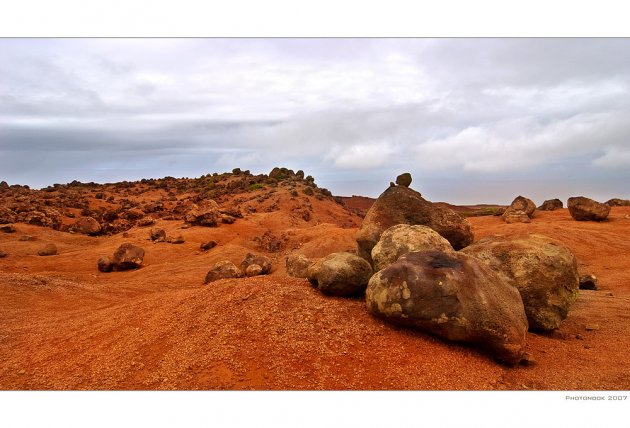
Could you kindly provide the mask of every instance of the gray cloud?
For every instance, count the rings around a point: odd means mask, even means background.
[[[109,181],[166,176],[193,176],[240,167],[263,173],[278,165],[304,170],[335,193],[377,195],[399,171],[411,171],[418,189],[431,198],[463,203],[508,202],[518,192],[539,199],[586,193],[595,198],[630,197],[619,183],[630,178],[630,69],[630,39],[0,39],[0,179],[37,186],[77,179],[84,181]]]

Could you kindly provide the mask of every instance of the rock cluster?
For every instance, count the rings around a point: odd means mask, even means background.
[[[208,272],[204,281],[206,284],[220,279],[235,278],[240,278],[245,276],[250,277],[260,275],[265,275],[270,273],[272,268],[271,260],[266,256],[250,253],[248,252],[240,264],[240,268],[230,261],[221,261],[214,264]]]

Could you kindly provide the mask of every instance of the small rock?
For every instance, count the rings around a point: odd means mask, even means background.
[[[37,240],[37,238],[33,236],[27,235],[22,235],[19,239],[19,241],[33,241]]]
[[[98,270],[105,273],[110,272],[113,270],[113,264],[110,258],[106,256],[98,259],[97,264]]]
[[[608,292],[607,294],[606,292],[606,296],[611,297],[613,297],[613,293],[612,292]]]
[[[239,268],[235,266],[232,262],[228,261],[222,261],[216,263],[210,270],[207,274],[204,281],[206,284],[223,278],[239,278],[242,274]]]
[[[241,270],[247,274],[248,267],[252,265],[258,265],[261,269],[258,274],[264,275],[270,273],[272,266],[271,260],[267,256],[257,255],[251,253],[247,253],[240,265]],[[253,274],[254,270],[251,271]],[[252,276],[251,274],[247,276]]]
[[[177,235],[179,236],[173,238],[169,237],[166,241],[172,244],[183,244],[185,241],[184,237],[181,235]]]
[[[534,365],[537,363],[533,356],[531,354],[527,353],[526,352],[523,356],[521,361],[520,362],[521,365],[530,366]]]
[[[579,334],[576,334],[575,338],[579,340],[583,340],[583,336]]]
[[[203,243],[200,245],[200,249],[203,251],[205,251],[209,250],[213,248],[217,245],[217,242],[213,240],[209,241],[207,241]]]
[[[4,232],[5,233],[13,233],[17,231],[13,225],[5,225],[0,227],[0,231]]]
[[[0,258],[4,258],[7,257],[7,253],[5,251],[1,250],[0,251]]]
[[[247,277],[251,277],[256,276],[261,274],[263,270],[261,266],[257,264],[250,264],[245,270],[245,274]]]
[[[26,373],[27,372],[23,369],[21,370],[20,371],[19,369],[18,374],[22,375]]]
[[[161,228],[155,227],[150,229],[150,239],[155,242],[164,242],[166,239],[166,232]]]
[[[285,264],[287,275],[298,278],[306,278],[308,275],[308,268],[311,262],[308,258],[301,254],[292,254],[286,257],[286,264]]]
[[[599,328],[601,327],[597,324],[587,324],[585,328],[588,331],[593,331],[601,329]]]
[[[47,256],[56,255],[58,250],[55,244],[51,243],[47,244],[42,248],[38,251],[38,255],[41,256]]]
[[[579,289],[586,290],[596,290],[599,288],[597,287],[598,281],[596,275],[588,274],[586,275],[582,275],[579,280]]]

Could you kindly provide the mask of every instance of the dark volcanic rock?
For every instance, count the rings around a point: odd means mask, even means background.
[[[124,243],[114,253],[112,260],[114,270],[119,271],[140,268],[143,262],[144,250],[141,248],[129,243]]]
[[[617,198],[613,198],[604,203],[611,207],[626,206],[630,206],[630,200],[626,200]]]
[[[369,263],[364,259],[354,254],[343,252],[330,254],[309,266],[307,273],[309,282],[314,285],[325,294],[339,296],[348,296],[356,294],[364,290],[373,272]]]
[[[552,199],[550,200],[545,200],[541,206],[537,209],[544,211],[552,211],[554,210],[563,208],[563,203],[561,200],[557,199]]]
[[[582,221],[603,221],[607,219],[610,211],[610,206],[606,205],[585,197],[572,197],[568,199],[568,208],[571,215],[575,220]]]
[[[598,281],[596,276],[591,274],[588,274],[580,276],[579,281],[579,289],[588,290],[597,290],[598,288]]]
[[[16,231],[15,227],[12,225],[5,225],[0,227],[0,231],[4,232],[5,233],[15,233]]]
[[[558,328],[567,315],[571,305],[577,297],[578,283],[577,260],[570,250],[558,242],[542,235],[533,234],[512,237],[500,236],[486,237],[461,251],[485,262],[494,270],[505,276],[510,284],[518,289],[521,294],[531,329],[549,331]]]
[[[396,184],[401,186],[408,187],[409,187],[412,181],[412,178],[410,173],[404,173],[396,177]]]
[[[209,241],[207,241],[203,243],[200,245],[200,249],[203,251],[205,251],[209,250],[213,248],[217,245],[217,242],[213,240]]]
[[[220,279],[229,278],[238,278],[242,276],[242,274],[239,268],[235,266],[232,262],[228,261],[222,261],[216,263],[210,270],[207,274],[204,281],[206,284]]]
[[[153,227],[155,228],[151,228],[149,235],[150,235],[150,239],[155,242],[164,242],[166,239],[166,233],[164,229],[157,227]]]
[[[366,303],[371,313],[395,324],[417,328],[449,340],[476,344],[488,351],[498,360],[514,365],[522,360],[528,324],[519,292],[487,265],[474,257],[455,252],[425,251],[409,253],[399,258],[397,262],[377,273],[370,279],[366,294]]]
[[[113,264],[110,258],[106,256],[105,256],[98,259],[97,264],[98,270],[105,273],[110,272],[113,270]]]
[[[356,236],[359,249],[359,255],[371,263],[371,251],[378,241],[382,233],[388,228],[399,224],[424,225],[429,227],[448,240],[455,249],[460,249],[470,244],[473,240],[473,232],[467,220],[448,208],[439,206],[423,199],[419,193],[412,189],[402,186],[390,187],[381,194],[368,211]]]

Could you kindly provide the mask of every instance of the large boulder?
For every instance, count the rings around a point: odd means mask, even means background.
[[[69,233],[70,232],[78,233],[92,236],[97,235],[102,232],[102,228],[98,221],[92,217],[82,217],[73,223],[68,229]]]
[[[229,278],[238,278],[242,276],[242,273],[240,269],[230,261],[221,261],[214,264],[207,274],[204,281],[206,284],[220,279]]]
[[[141,267],[145,253],[143,249],[130,243],[124,243],[114,252],[112,260],[113,269],[119,271],[134,269]]]
[[[272,264],[270,259],[266,256],[247,253],[240,265],[241,271],[248,276],[254,276],[257,274],[265,275],[271,273]],[[248,269],[254,266],[259,266],[261,270],[254,268],[250,269],[248,274]],[[255,275],[254,272],[258,272]]]
[[[508,206],[501,216],[506,223],[515,223],[519,222],[526,223],[530,223],[530,220],[533,216],[533,214],[536,209],[535,203],[531,199],[521,196],[517,196],[512,202],[509,207]]]
[[[451,244],[444,238],[432,229],[426,226],[401,224],[389,228],[383,232],[378,242],[372,250],[371,255],[374,267],[374,271],[378,271],[397,261],[399,257],[407,253],[428,250],[453,251]]]
[[[325,294],[339,296],[349,296],[357,294],[364,290],[373,272],[369,263],[364,259],[354,254],[345,252],[339,252],[330,254],[309,266],[307,272],[307,277],[309,281]]]
[[[607,219],[610,211],[610,206],[606,205],[585,197],[572,197],[568,199],[568,208],[571,215],[575,220],[582,221],[603,221]]]
[[[543,203],[539,208],[538,206],[538,210],[545,211],[554,211],[554,210],[563,208],[563,203],[561,200],[556,198],[557,199],[545,200]]]
[[[185,214],[185,221],[192,225],[215,227],[221,218],[221,213],[218,204],[212,200],[207,200],[204,205],[200,207],[195,205]]]
[[[366,303],[370,312],[394,324],[417,328],[448,340],[475,344],[491,353],[496,359],[509,364],[518,363],[522,359],[528,325],[521,297],[516,289],[507,283],[505,279],[480,260],[462,253],[433,251],[407,253],[386,268],[373,275],[366,291]]]
[[[519,210],[523,211],[531,218],[536,209],[535,203],[531,199],[518,195],[513,201],[510,206],[513,210]]]
[[[577,295],[579,281],[576,258],[570,250],[558,242],[542,235],[532,234],[509,237],[500,235],[487,237],[462,250],[463,253],[473,256],[487,263],[492,269],[505,276],[510,284],[518,289],[522,297],[531,330],[549,331],[558,328],[567,315],[570,307]]]
[[[470,244],[473,240],[473,233],[469,222],[450,209],[436,205],[422,198],[420,194],[413,189],[402,186],[393,186],[384,191],[369,209],[356,236],[360,256],[371,262],[371,251],[379,240],[382,233],[390,227],[399,224],[424,225],[429,227],[448,240],[455,249],[460,249]]]

